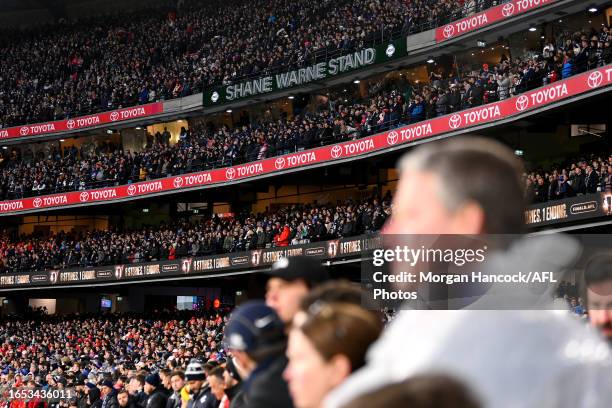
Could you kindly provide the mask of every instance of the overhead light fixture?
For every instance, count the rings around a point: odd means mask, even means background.
[[[538,29],[536,27],[532,26],[528,29],[530,32],[534,32]]]
[[[114,133],[113,130],[109,129],[106,130],[107,134],[113,134]]]
[[[542,39],[545,39],[545,36],[543,35],[542,34],[540,38]]]
[[[228,109],[227,108],[226,113],[232,113],[232,109]]]
[[[181,123],[185,122],[183,121],[185,120],[180,119],[176,122]]]
[[[343,89],[343,92],[347,92],[347,89]]]
[[[482,48],[486,47],[487,44],[486,41],[482,40],[478,40],[477,43],[477,47]]]
[[[289,96],[288,99],[292,100],[296,97],[293,96]]]
[[[65,139],[59,139],[59,142],[65,142]]]
[[[143,208],[142,211],[144,213],[148,213],[149,211],[149,209],[147,208]]]
[[[587,10],[592,13],[596,13],[598,11],[596,7],[591,7]]]
[[[7,146],[3,146],[2,148],[3,150],[7,150],[8,149]]]
[[[134,129],[138,130],[142,130],[143,129],[139,126]]]
[[[522,156],[524,155],[524,151],[520,149],[516,149],[518,150],[514,150],[516,151],[514,152],[516,156]]]
[[[426,62],[430,64],[433,63],[434,63],[434,61],[433,57],[430,56],[430,58],[429,56]]]
[[[358,79],[356,79],[352,82],[355,84],[359,84],[360,82],[360,80]]]

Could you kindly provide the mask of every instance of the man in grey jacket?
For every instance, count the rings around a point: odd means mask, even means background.
[[[463,310],[403,310],[367,353],[367,365],[329,394],[324,405],[328,408],[342,406],[358,396],[418,374],[431,372],[454,375],[473,390],[487,407],[604,407],[612,400],[611,365],[609,348],[594,332],[565,311],[542,310],[552,306],[546,304],[547,299],[552,303],[550,292],[532,293],[529,288],[518,293],[524,306],[512,311],[516,298],[505,296],[488,296],[496,287],[492,286]],[[475,138],[461,138],[446,142],[426,144],[405,156],[400,163],[400,180],[395,197],[392,217],[384,231],[388,234],[487,234],[520,233],[523,225],[522,166],[510,150],[497,142]],[[574,261],[579,251],[578,245],[572,240],[559,235],[526,242],[518,237],[507,250],[501,250],[491,257],[491,265],[506,269],[527,265],[557,269]]]

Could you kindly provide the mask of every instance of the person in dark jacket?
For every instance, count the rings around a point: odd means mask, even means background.
[[[84,389],[88,388],[85,385],[85,381],[83,377],[79,376],[76,380],[75,384],[75,388],[77,407],[80,408],[87,408],[87,400],[88,396]]]
[[[225,380],[226,386],[225,393],[230,402],[230,408],[244,408],[246,405],[244,398],[243,386],[242,379],[231,357],[227,362],[224,375],[225,375]]]
[[[166,405],[166,408],[181,408],[181,390],[183,389],[185,382],[185,374],[181,371],[175,371],[170,374],[170,379],[172,390],[172,394],[168,398]]]
[[[91,408],[101,408],[102,404],[102,400],[100,398],[100,390],[96,387],[94,386],[93,388],[89,387],[88,398],[88,407]]]
[[[168,398],[163,388],[159,375],[156,373],[152,374],[149,374],[145,379],[144,391],[148,396],[146,408],[166,408],[167,398]]]
[[[111,380],[107,379],[102,384],[102,395],[103,395],[101,408],[118,408],[118,402],[116,396],[117,392],[114,388]]]
[[[570,177],[572,187],[575,193],[580,194],[585,194],[586,191],[585,178],[581,168],[578,166],[574,169],[574,173]]]
[[[587,170],[585,178],[586,192],[589,193],[595,193],[597,192],[597,188],[599,185],[599,175],[591,166],[587,166]]]
[[[235,357],[235,362],[244,374],[246,378],[243,384],[244,399],[247,408],[289,408],[293,406],[286,382],[281,376],[287,364],[287,359],[285,355],[286,345],[285,328],[283,322],[275,312],[262,301],[253,301],[246,303],[235,309],[226,327],[225,336],[226,345]]]
[[[188,404],[188,408],[213,408],[217,406],[217,401],[210,392],[210,388],[206,381],[206,375],[204,367],[201,363],[194,359],[187,367],[185,374],[191,396]]]
[[[129,392],[125,389],[123,389],[117,393],[117,399],[119,408],[139,408],[135,403],[133,398],[129,395]]]

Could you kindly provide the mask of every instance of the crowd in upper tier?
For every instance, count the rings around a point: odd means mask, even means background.
[[[195,222],[175,220],[159,226],[149,226],[136,230],[111,230],[81,232],[69,231],[47,236],[32,235],[18,236],[5,232],[0,235],[0,273],[58,268],[142,262],[180,258],[187,256],[200,256],[278,246],[285,246],[351,236],[380,230],[391,212],[391,197],[388,193],[382,198],[376,198],[355,202],[351,200],[326,205],[316,204],[287,206],[279,210],[255,214],[240,214],[227,218],[212,217]]]
[[[431,71],[429,83],[414,83],[407,79],[371,81],[367,98],[349,98],[347,94],[331,95],[327,102],[300,112],[294,116],[284,115],[277,119],[267,119],[253,123],[243,122],[232,128],[227,126],[215,127],[210,124],[195,123],[187,129],[181,129],[178,143],[171,143],[169,131],[149,134],[146,144],[140,151],[123,150],[122,146],[105,143],[99,145],[83,144],[78,148],[74,146],[59,148],[57,144],[48,143],[34,155],[31,146],[12,146],[0,155],[0,199],[9,199],[124,184],[213,168],[238,164],[350,139],[355,139],[404,124],[411,123],[500,100],[602,65],[612,62],[609,31],[606,26],[599,30],[585,29],[574,32],[559,32],[555,38],[542,42],[543,50],[512,59],[503,54],[498,64],[463,67],[460,75],[456,69],[445,72],[442,66]]]
[[[3,31],[0,39],[0,127],[59,119],[193,94],[217,84],[227,84],[245,77],[251,77],[308,65],[322,60],[330,53],[348,52],[389,41],[392,37],[432,28],[491,5],[491,0],[479,1],[477,7],[463,7],[462,2],[425,0],[351,0],[318,0],[307,2],[296,2],[284,0],[225,0],[184,2],[180,8],[158,9],[57,24],[23,31]]]

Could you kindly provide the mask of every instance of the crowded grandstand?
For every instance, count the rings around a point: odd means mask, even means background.
[[[0,1],[0,284],[0,408],[346,408],[370,406],[429,408],[540,407],[607,407],[612,399],[612,254],[608,241],[612,211],[612,140],[609,135],[612,80],[612,5],[605,1],[558,0],[444,1],[416,0],[292,1],[113,0],[11,1]]]

